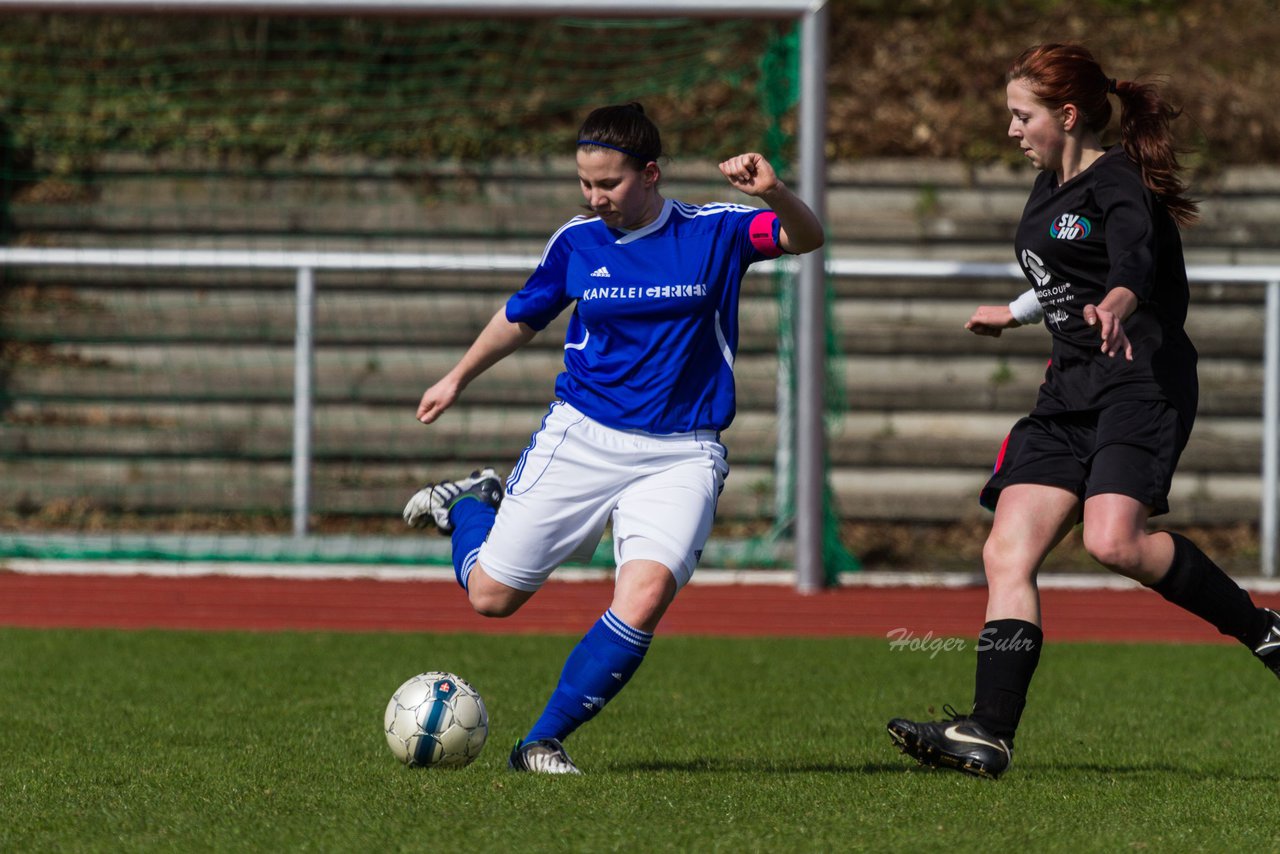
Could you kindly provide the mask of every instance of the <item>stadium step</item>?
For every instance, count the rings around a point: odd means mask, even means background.
[[[60,458],[289,461],[293,450],[293,410],[288,404],[196,403],[184,405],[161,403],[142,410],[131,402],[18,402],[9,410],[0,439],[0,459]],[[415,421],[413,400],[402,404],[358,406],[345,401],[316,407],[313,417],[312,452],[318,461],[398,462],[407,466],[427,465],[438,468],[457,460],[479,460],[502,466],[515,462],[546,409],[538,407],[459,406],[428,428]],[[990,468],[1007,431],[1022,413],[1012,411],[984,414],[969,412],[853,412],[831,418],[827,456],[834,467],[902,469],[969,467],[981,472]],[[1261,427],[1256,418],[1204,418],[1194,432],[1179,469],[1185,472],[1256,474],[1260,467]],[[777,419],[772,412],[742,412],[723,436],[734,465],[772,465],[778,448]]]
[[[47,344],[17,350],[3,392],[8,401],[141,401],[225,402],[241,400],[282,403],[292,400],[294,377],[292,346],[204,345],[73,345]],[[851,411],[874,412],[932,411],[953,412],[1028,411],[1044,374],[1044,356],[929,356],[859,355],[837,360],[832,385]],[[453,350],[364,349],[320,348],[314,359],[314,391],[319,404],[351,402],[414,406],[428,384],[451,368],[460,354]],[[541,410],[552,395],[553,379],[563,367],[559,351],[541,349],[501,362],[468,387],[464,405],[523,405]],[[1261,413],[1262,366],[1255,361],[1204,360],[1200,366],[1201,416],[1241,416]],[[735,360],[739,407],[742,411],[774,411],[777,397],[777,363],[770,354],[747,354]]]
[[[92,499],[135,512],[288,512],[291,490],[294,298],[293,271],[59,268],[16,270],[0,295],[0,471],[12,487],[3,509],[38,512],[43,503]],[[406,494],[426,480],[483,462],[511,464],[540,420],[562,364],[563,319],[473,384],[458,407],[430,429],[417,424],[412,415],[424,387],[449,368],[524,275],[523,271],[317,272],[314,451],[316,511],[394,518]],[[1043,329],[1017,330],[998,339],[976,338],[961,328],[975,305],[1006,302],[1025,287],[1011,278],[973,281],[836,277],[829,283],[835,348],[829,389],[846,411],[831,419],[830,474],[843,518],[983,522],[974,499],[1006,431],[1035,401],[1050,343]],[[27,245],[444,253],[537,258],[549,233],[580,205],[570,172],[560,179],[521,182],[521,194],[508,193],[519,165],[496,164],[492,180],[441,168],[441,181],[474,182],[475,202],[425,206],[407,171],[380,171],[354,196],[321,182],[276,183],[182,177],[143,182],[106,157],[97,194],[48,204],[27,195],[10,205],[11,221]],[[1030,173],[910,160],[834,166],[829,195],[830,257],[1010,261],[1009,238],[1024,201]],[[1201,353],[1201,415],[1175,484],[1175,518],[1200,521],[1257,519],[1262,371],[1261,290],[1240,285],[1196,284],[1189,329]],[[724,435],[733,468],[720,509],[728,519],[760,519],[773,512],[772,464],[777,450],[777,333],[780,317],[773,276],[753,273],[745,279],[737,378],[740,403],[737,421]],[[1205,200],[1205,223],[1186,235],[1191,263],[1275,263],[1280,257],[1280,214],[1272,193],[1227,170]],[[667,192],[693,202],[727,198],[711,164],[679,163],[666,170]],[[245,204],[267,192],[278,205]]]
[[[293,343],[297,311],[292,291],[253,290],[225,291],[193,299],[188,290],[62,287],[54,295],[29,288],[29,299],[11,298],[12,315],[3,321],[4,336],[10,340],[37,343],[116,342],[139,343]],[[962,328],[979,299],[965,296],[955,282],[956,295],[952,299],[843,297],[831,305],[831,320],[841,354],[1046,355],[1051,347],[1047,332],[1038,328],[1013,331],[995,339],[976,339]],[[315,339],[318,345],[368,345],[465,349],[504,302],[502,294],[457,292],[425,294],[319,290],[316,301]],[[1215,305],[1212,311],[1193,313],[1187,327],[1202,356],[1260,359],[1263,348],[1264,318],[1254,305]],[[780,320],[777,301],[767,296],[742,299],[740,352],[767,352],[776,348]],[[567,317],[562,317],[529,345],[534,348],[560,349]],[[1007,283],[1001,295],[1007,303],[1018,291],[1017,283]]]
[[[581,203],[570,162],[507,164],[484,175],[446,163],[398,162],[374,163],[355,181],[333,181],[323,162],[297,164],[288,175],[254,176],[228,174],[210,163],[205,176],[193,179],[191,162],[171,174],[151,174],[145,182],[137,180],[138,165],[129,155],[101,155],[93,193],[53,204],[19,198],[10,203],[9,214],[17,230],[46,245],[67,245],[63,238],[77,233],[126,238],[145,234],[147,241],[194,234],[235,246],[329,244],[363,234],[420,246],[425,235],[441,239],[545,240]],[[1033,175],[1030,170],[943,162],[880,160],[832,166],[827,189],[828,229],[831,244],[909,248],[953,257],[975,246],[1009,257],[1008,241],[1020,216]],[[1191,251],[1280,251],[1275,197],[1250,185],[1252,169],[1224,169],[1202,193],[1202,222],[1186,236]],[[740,200],[719,178],[714,162],[687,161],[667,166],[663,183],[669,195],[694,203]],[[449,199],[446,205],[423,199],[422,184],[430,184],[433,199]]]
[[[236,517],[268,516],[287,517],[292,498],[292,479],[289,463],[248,460],[174,460],[152,456],[134,459],[0,459],[0,470],[12,507],[39,508],[53,522],[52,513],[94,513],[94,507],[110,507],[125,515],[220,514]],[[987,473],[979,468],[896,469],[840,467],[831,473],[832,490],[841,518],[880,521],[957,522],[985,523],[990,517],[976,502]],[[335,461],[317,463],[312,473],[312,513],[383,519],[390,531],[396,531],[400,508],[415,489],[439,474],[438,467],[379,462]],[[1258,482],[1256,476],[1185,472],[1174,484],[1170,522],[1204,524],[1233,522],[1257,512]],[[775,486],[771,467],[742,465],[731,472],[717,507],[721,521],[772,518]]]

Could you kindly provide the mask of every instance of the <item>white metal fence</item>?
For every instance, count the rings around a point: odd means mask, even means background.
[[[534,269],[539,260],[536,256],[436,254],[291,252],[287,251],[73,249],[0,248],[0,266],[293,270],[296,284],[293,471],[293,530],[296,537],[306,536],[310,494],[316,271],[517,271]],[[1222,266],[1188,267],[1190,281],[1265,287],[1265,327],[1261,494],[1260,506],[1261,574],[1276,576],[1278,492],[1280,477],[1280,266]],[[928,261],[872,260],[832,260],[826,263],[827,275],[840,277],[942,279],[1024,279],[1017,264]],[[796,537],[796,564],[821,562],[821,534],[811,538]],[[822,425],[822,412],[807,410],[821,405],[821,397],[801,396],[797,401],[796,421]],[[813,440],[808,430],[794,430],[798,458],[820,453],[826,439],[819,437],[817,449],[804,447]],[[759,264],[752,271],[770,272],[772,264]],[[811,590],[811,583],[798,576],[797,585]]]

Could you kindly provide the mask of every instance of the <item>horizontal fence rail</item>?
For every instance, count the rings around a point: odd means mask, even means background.
[[[518,254],[394,253],[202,250],[91,249],[0,248],[0,266],[293,270],[298,304],[295,338],[293,486],[293,529],[296,537],[306,536],[310,504],[311,436],[314,345],[314,306],[317,271],[477,271],[507,272],[532,270],[540,262],[539,256]],[[1265,287],[1264,377],[1260,519],[1261,573],[1268,578],[1277,574],[1278,499],[1280,495],[1280,266],[1201,265],[1187,268],[1189,281]],[[972,279],[1025,279],[1018,264],[860,259],[829,259],[825,268],[828,276],[856,278]],[[753,265],[753,274],[773,273],[779,264],[796,268],[793,258]],[[810,417],[821,421],[821,413],[810,413]]]

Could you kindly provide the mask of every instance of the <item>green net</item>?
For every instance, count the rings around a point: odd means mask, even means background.
[[[543,412],[561,359],[557,326],[473,384],[461,405],[429,430],[412,419],[418,395],[453,363],[534,262],[546,239],[580,204],[569,143],[585,111],[600,104],[639,100],[664,131],[666,193],[693,202],[736,200],[713,166],[724,155],[757,148],[781,165],[790,162],[798,48],[792,24],[756,21],[365,18],[26,15],[7,17],[0,36],[0,235],[7,246],[417,253],[449,259],[434,270],[317,272],[314,433],[310,537],[291,537],[295,299],[292,270],[9,265],[0,294],[0,468],[9,487],[1,511],[0,554],[286,560],[447,560],[447,540],[406,531],[397,513],[420,483],[516,459]],[[753,274],[743,298],[738,420],[726,436],[735,464],[720,510],[721,563],[777,564],[788,559],[778,543],[778,490],[779,327],[787,323],[784,280]]]
[[[413,158],[422,168],[433,159],[463,160],[479,168],[498,157],[561,156],[586,107],[624,100],[642,100],[662,125],[670,149],[690,158],[757,144],[781,117],[760,110],[760,48],[774,36],[777,25],[738,21],[468,20],[263,17],[259,18],[19,16],[5,19],[0,65],[6,84],[3,105],[13,152],[39,158],[37,179],[51,170],[64,174],[100,169],[109,153],[198,156],[219,173],[239,163],[241,172],[262,172],[273,157],[278,171],[307,157]]]

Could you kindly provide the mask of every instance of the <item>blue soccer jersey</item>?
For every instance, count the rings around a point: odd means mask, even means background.
[[[780,256],[779,227],[773,212],[734,204],[691,205],[667,199],[656,221],[630,232],[608,228],[598,217],[576,217],[553,234],[536,269],[522,289],[507,301],[506,318],[541,330],[571,303],[577,302],[565,336],[565,369],[556,380],[556,395],[606,426],[665,434],[726,428],[735,415],[733,366],[738,344],[738,307],[742,277],[751,262]]]

